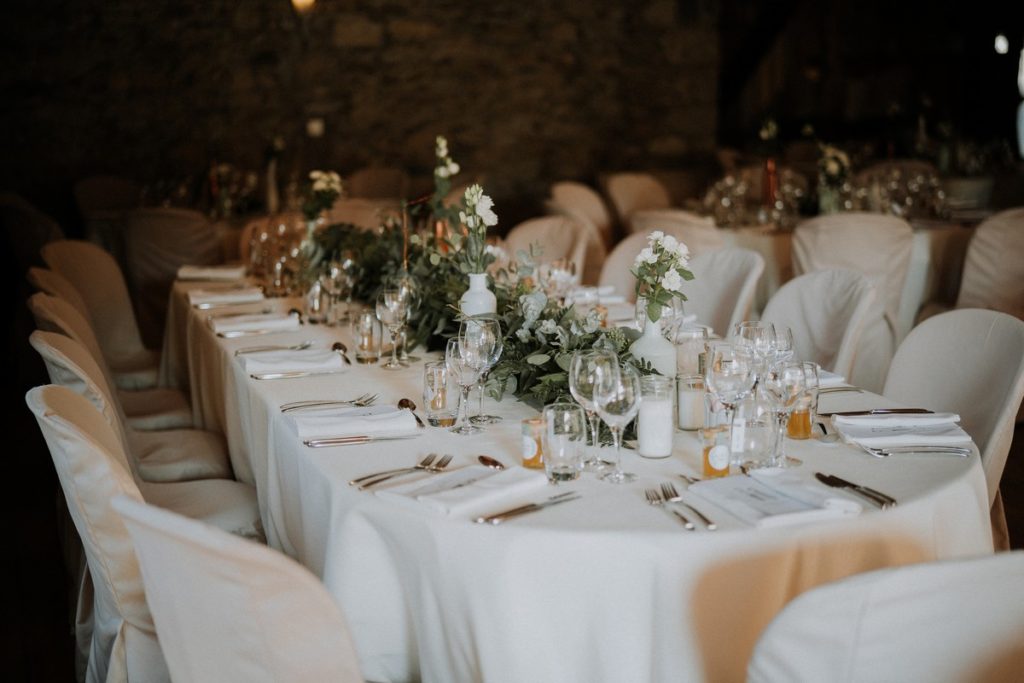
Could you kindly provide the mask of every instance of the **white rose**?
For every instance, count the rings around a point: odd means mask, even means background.
[[[670,252],[675,250],[678,244],[678,240],[672,235],[667,235],[662,239],[661,243],[664,249]]]
[[[664,237],[664,233],[661,231],[654,231],[648,236],[648,240],[652,242],[662,240]]]
[[[550,319],[546,319],[540,322],[538,329],[539,332],[545,334],[551,334],[555,333],[558,328],[554,320]]]
[[[676,270],[672,269],[667,272],[661,279],[661,286],[668,291],[677,292],[681,291],[683,283],[683,279]]]
[[[522,327],[516,331],[516,335],[520,342],[524,343],[524,344],[529,342],[531,338],[531,335],[529,331],[526,327]]]
[[[497,224],[498,218],[492,210],[493,205],[493,201],[488,195],[481,195],[475,207],[476,213],[480,218],[485,226],[493,226]]]
[[[459,164],[449,159],[447,165],[447,169],[450,175],[455,175],[460,172],[460,168]]]
[[[450,172],[446,166],[438,166],[435,171],[436,175],[441,178],[447,178],[450,176]]]
[[[690,255],[689,249],[685,243],[680,242],[675,248],[675,252],[678,259],[682,261],[684,265],[688,262]]]

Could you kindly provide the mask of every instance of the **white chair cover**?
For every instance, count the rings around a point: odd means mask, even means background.
[[[956,308],[984,308],[1001,311],[1024,320],[1024,208],[1016,208],[999,213],[991,217],[978,226],[968,248],[959,295]]]
[[[192,412],[188,400],[182,392],[174,389],[157,388],[132,391],[120,389],[117,392],[130,424],[135,428],[146,430],[192,427]],[[29,298],[28,304],[39,329],[63,334],[75,340],[87,350],[102,370],[108,386],[115,387],[114,381],[89,322],[70,304],[61,299],[40,292]]]
[[[669,192],[659,180],[651,174],[643,173],[618,173],[608,176],[606,183],[606,188],[608,196],[622,226],[628,230],[631,215],[636,211],[650,209],[663,209],[671,207],[671,200]]]
[[[613,219],[600,194],[585,184],[569,181],[565,181],[552,184],[550,191],[551,196],[547,203],[550,212],[565,215],[569,215],[578,219],[582,218],[590,222],[600,235],[607,249],[612,243],[613,225]]]
[[[154,432],[140,432],[128,426],[121,404],[111,392],[101,368],[82,345],[69,337],[56,333],[37,330],[30,335],[30,344],[42,357],[52,382],[69,388],[89,399],[105,416],[121,437],[123,448],[133,457],[129,461],[142,480],[152,482],[185,481],[203,479],[233,479],[225,442],[219,434],[200,430],[179,429]]]
[[[149,681],[170,681],[146,602],[142,579],[129,536],[123,522],[110,506],[110,501],[120,494],[138,500],[142,498],[124,462],[116,462],[114,454],[122,453],[117,437],[104,419],[87,400],[64,387],[44,386],[29,391],[25,400],[36,417],[50,451],[73,520],[83,544],[88,563],[91,589],[83,592],[83,598],[92,593],[91,631],[86,680],[91,682],[142,680]],[[79,637],[89,637],[80,631]]]
[[[407,173],[400,168],[382,167],[365,167],[354,172],[345,180],[345,195],[352,198],[377,199],[400,199],[408,196],[409,178]]]
[[[997,536],[1006,528],[998,488],[1013,437],[1015,419],[1024,395],[1024,322],[1007,314],[979,309],[961,309],[931,317],[916,327],[900,346],[892,361],[883,394],[904,404],[960,414],[962,426],[978,446],[986,476],[990,504],[994,505],[993,526]]]
[[[630,272],[636,257],[648,243],[646,234],[634,233],[621,240],[612,250],[606,258],[602,267],[599,282],[599,286],[611,286],[615,288],[615,293],[623,296],[629,301],[634,302],[636,298],[636,277]]]
[[[204,214],[195,211],[175,208],[145,208],[127,212],[125,219],[125,244],[127,280],[131,283],[140,331],[149,346],[156,348],[161,343],[171,287],[181,265],[214,265],[224,262],[223,238]]]
[[[764,258],[756,252],[741,248],[726,248],[697,255],[690,261],[689,268],[694,275],[694,279],[684,284],[683,290],[687,297],[684,309],[688,314],[696,314],[698,323],[710,326],[714,332],[724,337],[728,335],[736,324],[750,318],[758,281],[765,268]]]
[[[311,573],[287,557],[265,547],[232,537],[216,529],[120,496],[112,504],[122,516],[132,538],[146,588],[146,595],[172,676],[177,681],[221,683],[244,683],[286,681],[330,681],[342,683],[362,681],[358,660],[346,622],[329,593]]]
[[[596,275],[604,261],[604,249],[600,237],[587,225],[567,216],[547,216],[523,222],[513,227],[503,241],[511,259],[521,250],[529,252],[531,245],[536,245],[541,251],[537,263],[547,263],[561,259],[567,259],[575,263],[582,283],[591,284],[597,281]]]
[[[782,286],[767,304],[761,318],[776,325],[788,326],[792,330],[796,357],[802,360],[814,361],[822,367],[845,377],[850,377],[857,347],[875,292],[871,284],[864,275],[850,270],[825,270],[799,276]]]
[[[885,380],[885,373],[901,334],[897,323],[901,296],[911,256],[913,233],[909,224],[901,219],[887,215],[851,212],[821,216],[805,221],[797,227],[793,239],[793,262],[795,275],[829,269],[847,269],[863,273],[876,289],[876,298],[868,318],[849,380],[867,390],[880,391]]]
[[[144,345],[124,276],[113,257],[101,248],[88,242],[73,240],[62,240],[45,245],[41,252],[44,260],[51,269],[70,283],[85,304],[84,311],[93,326],[104,357],[111,368],[118,386],[130,389],[148,388],[156,385],[159,361],[159,353],[149,349]],[[41,290],[61,296],[56,292],[39,285]]]
[[[77,310],[95,327],[94,323],[90,317],[88,307],[85,300],[74,286],[66,279],[58,273],[52,270],[33,266],[28,269],[27,278],[30,284],[37,290],[62,299],[68,302]]]
[[[930,683],[997,682],[1019,680],[1024,664],[1024,551],[974,559],[920,564],[862,574],[806,592],[780,612],[762,634],[748,666],[748,681],[755,683],[815,683],[825,681],[844,683],[887,681],[926,681]]]
[[[726,247],[725,241],[711,217],[703,217],[688,211],[677,209],[639,210],[633,214],[630,221],[630,229],[634,232],[647,235],[656,230],[671,234],[687,245],[692,256]]]

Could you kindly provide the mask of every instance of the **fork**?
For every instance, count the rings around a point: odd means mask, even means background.
[[[353,399],[345,400],[322,399],[299,401],[284,404],[280,406],[281,412],[286,412],[335,405],[349,405],[357,407],[366,407],[372,405],[378,399],[378,394],[365,393]]]
[[[432,464],[437,455],[434,453],[430,453],[421,460],[416,466],[399,468],[376,472],[353,479],[349,481],[349,485],[357,485],[363,482],[383,476],[402,472],[411,471],[419,467],[425,468]]]
[[[672,483],[661,483],[661,492],[666,502],[678,503],[685,506],[689,510],[693,512],[705,525],[708,531],[713,531],[717,529],[717,525],[696,508],[683,500],[681,495]]]
[[[932,453],[954,455],[961,457],[968,457],[972,452],[970,448],[965,447],[932,445],[916,446],[906,446],[883,448],[866,446],[858,443],[856,445],[870,455],[877,458],[886,458],[894,454],[927,453]]]
[[[648,504],[655,506],[663,506],[665,502],[661,495],[656,489],[651,488],[645,490],[645,494]],[[695,527],[692,522],[679,511],[668,507],[663,507],[668,511],[675,515],[684,525],[687,530],[693,531]]]
[[[451,461],[453,456],[449,455],[445,455],[433,465],[423,466],[417,465],[406,472],[402,472],[390,474],[381,478],[370,480],[357,485],[359,490],[364,490],[368,488],[379,484],[398,476],[420,470],[426,471],[432,473],[437,473],[443,471]]]

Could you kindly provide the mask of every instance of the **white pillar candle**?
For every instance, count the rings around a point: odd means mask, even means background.
[[[704,427],[705,399],[705,390],[703,378],[698,375],[691,376],[681,376],[677,378],[677,412],[678,428],[685,430],[696,430]]]
[[[640,455],[650,457],[666,457],[672,454],[674,428],[673,405],[671,398],[652,397],[643,397],[640,403],[637,428],[638,440],[638,451]]]

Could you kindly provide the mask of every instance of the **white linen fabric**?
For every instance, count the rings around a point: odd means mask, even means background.
[[[299,437],[304,439],[321,438],[332,436],[372,435],[398,435],[415,433],[418,427],[412,412],[408,410],[385,405],[375,405],[364,407],[323,408],[292,412],[292,419]]]
[[[400,485],[376,492],[378,496],[389,500],[410,503],[416,506],[422,506],[434,512],[451,516],[459,516],[500,512],[504,502],[545,489],[548,483],[545,473],[520,467],[513,467],[498,471],[482,465],[475,465],[416,481]]]
[[[244,278],[246,269],[245,265],[222,265],[218,266],[184,265],[178,269],[176,275],[177,279],[203,281],[235,281]]]
[[[802,275],[787,283],[774,295],[765,308],[761,319],[779,326],[788,326],[793,332],[795,357],[818,363],[821,367],[844,376],[851,374],[857,348],[875,293],[872,284],[862,274],[849,270],[824,270]]]
[[[142,480],[153,482],[226,478],[233,478],[223,437],[216,433],[198,430],[178,429],[148,432],[138,431],[127,424],[121,404],[113,394],[100,367],[84,347],[76,341],[63,335],[35,330],[30,337],[30,343],[43,359],[52,383],[67,387],[84,396],[101,411],[120,436],[126,452],[131,455],[132,468]]]
[[[155,388],[134,390],[117,389],[117,394],[124,408],[128,423],[138,429],[148,430],[171,429],[192,426],[191,410],[185,396],[179,390]],[[61,299],[38,292],[30,298],[28,303],[39,329],[63,334],[73,339],[83,346],[99,365],[109,386],[114,387],[115,383],[89,322],[68,303]]]
[[[632,214],[636,211],[650,209],[665,209],[671,207],[671,200],[669,192],[655,176],[647,173],[616,173],[608,176],[606,183],[606,190],[611,203],[615,210],[620,223],[624,228],[628,226]]]
[[[978,226],[968,248],[961,286],[956,305],[957,308],[984,308],[1000,311],[1024,319],[1024,208],[1016,208],[996,214]]]
[[[319,350],[313,349],[300,351],[269,351],[247,354],[243,359],[243,364],[246,370],[251,373],[293,372],[302,371],[312,372],[327,371],[341,372],[346,366],[339,352],[328,350]]]
[[[284,330],[297,328],[302,323],[298,315],[279,313],[273,313],[267,314],[255,313],[221,318],[211,318],[209,323],[211,328],[218,333],[263,330],[261,329]]]
[[[504,245],[510,257],[514,257],[520,250],[529,253],[531,246],[536,245],[541,249],[537,259],[537,263],[548,263],[562,259],[567,259],[575,264],[582,283],[586,284],[594,281],[604,259],[604,248],[598,235],[586,225],[570,217],[564,216],[547,216],[526,221],[513,227],[505,238]]]
[[[968,445],[971,441],[970,435],[957,425],[960,416],[952,413],[938,413],[919,415],[910,414],[855,416],[834,416],[831,421],[845,441],[865,446],[881,448],[908,445]]]
[[[850,378],[853,383],[871,391],[879,391],[884,383],[885,375],[895,347],[903,335],[898,324],[901,297],[912,251],[913,232],[909,224],[901,219],[886,215],[850,212],[820,216],[801,223],[794,232],[793,243],[794,270],[797,275],[827,269],[846,269],[862,272],[876,289],[876,299],[868,316]]]
[[[146,592],[146,598],[158,631],[168,667],[174,680],[198,683],[245,683],[285,681],[333,681],[344,683],[363,681],[346,621],[322,584],[303,567],[270,549],[234,537],[219,530],[120,495],[111,504],[121,516],[133,542]]]
[[[49,267],[72,285],[85,305],[82,311],[93,325],[99,346],[113,372],[119,387],[129,389],[149,388],[156,385],[159,353],[151,350],[144,344],[123,274],[115,259],[107,252],[94,244],[75,240],[60,240],[46,245],[40,253]]]
[[[932,683],[961,683],[965,681],[1018,681],[1024,664],[1024,580],[1024,551],[982,558],[928,563],[875,571],[810,590],[789,604],[767,627],[757,645],[746,675],[750,683],[833,681],[837,683],[888,681],[928,681]]]
[[[646,210],[634,212],[630,220],[631,232],[647,234],[657,230],[674,236],[689,247],[691,256],[726,247],[722,233],[716,228],[713,219],[702,217],[687,211],[676,209],[661,209],[659,210]]]
[[[694,274],[694,280],[684,283],[683,290],[687,297],[684,308],[687,313],[696,314],[697,322],[708,326],[716,333],[724,337],[728,335],[735,324],[750,318],[758,281],[764,270],[764,261],[760,255],[750,250],[738,248],[727,248],[698,254],[691,259],[688,269]]]
[[[258,287],[242,287],[227,289],[195,289],[188,292],[189,303],[194,306],[205,304],[226,304],[259,302],[265,299],[262,289]]]
[[[585,184],[569,181],[563,181],[552,184],[550,191],[551,197],[546,204],[549,212],[565,215],[590,223],[600,236],[606,248],[610,247],[613,241],[613,219],[600,194]]]

